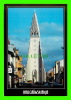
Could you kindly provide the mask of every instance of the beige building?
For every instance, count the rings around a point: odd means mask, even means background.
[[[54,69],[53,68],[49,70],[46,74],[47,82],[49,81],[52,82],[54,81]]]

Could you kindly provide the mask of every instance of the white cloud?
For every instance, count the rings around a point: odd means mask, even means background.
[[[52,50],[56,50],[62,47],[60,46],[63,46],[63,38],[58,36],[53,36],[55,37],[45,37],[41,38],[41,42],[42,52],[45,53],[51,50],[52,52]]]
[[[17,36],[13,35],[15,36],[11,36],[10,39],[10,43],[15,45],[16,48],[20,50],[18,51],[21,52],[23,54],[27,52],[28,51],[29,41],[30,40],[23,40],[25,39],[18,37],[17,39]]]
[[[63,32],[63,26],[59,24],[57,24],[53,22],[50,23],[46,22],[44,23],[42,23],[38,26],[40,26],[40,30],[43,32],[47,31],[45,30],[50,31],[54,31]]]
[[[55,50],[61,49],[61,48],[63,45],[63,38],[58,36],[53,36],[55,37],[42,37],[40,41],[41,45],[42,53],[44,54],[48,54],[46,53],[51,52]],[[23,38],[25,39],[15,36],[11,36],[10,39],[11,44],[14,44],[15,45],[17,49],[19,49],[20,52],[22,52],[22,54],[27,53],[28,55],[29,41],[30,39],[25,38],[27,39]]]

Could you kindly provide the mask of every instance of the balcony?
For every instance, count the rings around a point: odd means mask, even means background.
[[[21,62],[22,61],[22,57],[20,55],[19,57],[19,61]]]
[[[16,68],[22,68],[24,66],[22,64],[17,62],[16,64]]]
[[[18,50],[16,48],[15,53],[18,54]]]
[[[21,78],[22,78],[22,75],[20,69],[17,73],[18,77]]]

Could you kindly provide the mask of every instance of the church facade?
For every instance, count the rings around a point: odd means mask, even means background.
[[[41,83],[46,82],[46,74],[43,62],[42,54],[41,50],[40,39],[40,34],[37,18],[36,14],[34,11],[33,20],[32,18],[32,23],[30,31],[30,39],[29,48],[28,55],[27,64],[26,68],[27,66],[26,71],[26,79],[27,81],[31,81],[33,83],[37,82]]]

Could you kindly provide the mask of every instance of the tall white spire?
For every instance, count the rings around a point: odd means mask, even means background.
[[[30,31],[31,35],[32,36],[34,37],[39,36],[40,32],[39,33],[39,28],[37,18],[35,10],[34,9],[34,14],[32,20],[31,33]]]
[[[44,76],[43,75],[43,67],[42,56],[40,44],[40,35],[38,23],[36,13],[34,10],[34,14],[32,19],[31,32],[30,33],[31,37],[30,38],[29,49],[27,63],[26,74],[26,78],[27,82],[30,81],[33,83],[37,82],[42,83],[43,81]],[[32,58],[29,57],[30,55],[31,57]]]

